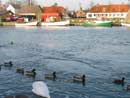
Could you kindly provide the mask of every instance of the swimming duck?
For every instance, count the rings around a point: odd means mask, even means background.
[[[44,98],[50,98],[50,96],[48,88],[46,84],[47,83],[45,83],[41,81],[35,81],[34,83],[33,81],[32,88],[32,92],[35,94]]]
[[[45,74],[45,79],[56,80],[56,72],[51,73],[53,74]]]
[[[12,45],[15,43],[12,41],[9,43]]]
[[[36,70],[34,69],[30,70],[32,71],[27,71],[26,70],[25,75],[35,77],[36,75]]]
[[[123,76],[121,80],[117,79],[112,82],[116,84],[121,84],[123,87],[125,78]]]
[[[16,71],[18,73],[20,73],[24,74],[24,68],[17,68]]]
[[[13,65],[12,61],[8,61],[10,62],[5,62],[4,65],[6,67],[12,67]]]
[[[73,81],[76,82],[81,82],[84,86],[85,84],[85,77],[87,76],[83,75],[81,76],[79,75],[75,75],[77,76],[73,76]]]

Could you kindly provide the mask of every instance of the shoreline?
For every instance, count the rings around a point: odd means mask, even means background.
[[[0,27],[11,26],[15,26],[15,23],[17,22],[1,22],[0,25]],[[70,23],[69,27],[70,26],[82,26],[81,23]],[[116,24],[112,24],[114,25],[112,26],[121,27],[121,24],[117,23]]]

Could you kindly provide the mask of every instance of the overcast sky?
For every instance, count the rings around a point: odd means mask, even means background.
[[[112,3],[118,4],[121,3],[128,3],[129,0],[35,0],[36,2],[42,6],[49,6],[55,3],[56,1],[58,4],[59,5],[63,5],[65,8],[72,9],[70,10],[77,9],[75,10],[79,9],[79,5],[83,7],[83,9],[85,9],[89,7],[90,7],[91,3],[93,2],[95,4],[99,3],[103,4],[107,4],[111,2]],[[9,0],[2,0],[4,2]],[[21,0],[17,0],[19,1]]]

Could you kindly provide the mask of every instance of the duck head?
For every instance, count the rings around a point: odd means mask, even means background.
[[[35,72],[36,70],[37,69],[32,69],[32,72]]]
[[[122,77],[122,81],[126,80],[124,79],[126,78]]]

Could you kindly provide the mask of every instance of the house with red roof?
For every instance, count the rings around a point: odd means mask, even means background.
[[[47,22],[54,21],[58,21],[62,19],[63,18],[63,14],[65,10],[64,7],[55,5],[51,6],[45,7],[42,8],[42,21]]]
[[[89,19],[95,19],[100,18],[108,20],[115,20],[124,21],[125,17],[126,18],[129,8],[130,8],[128,4],[119,4],[105,5],[98,4],[94,6],[93,6],[86,15],[86,18]]]

